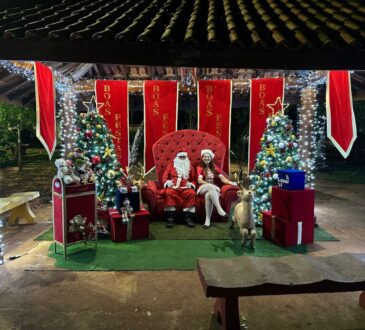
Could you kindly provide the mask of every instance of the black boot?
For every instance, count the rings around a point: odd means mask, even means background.
[[[188,227],[195,227],[195,223],[193,221],[193,217],[192,219],[193,214],[190,212],[184,212],[184,218],[185,222]]]
[[[166,228],[172,228],[174,225],[175,215],[175,211],[165,211],[167,220],[166,225],[165,223]]]

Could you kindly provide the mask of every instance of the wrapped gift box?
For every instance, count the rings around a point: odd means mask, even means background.
[[[281,219],[292,221],[304,221],[302,222],[310,221],[314,221],[314,209],[315,191],[312,189],[299,190],[293,191],[281,189],[277,187],[272,187],[272,214],[277,217]]]
[[[283,189],[290,190],[303,190],[305,187],[305,171],[290,169],[286,169],[288,170],[278,170],[278,187]]]
[[[123,208],[123,201],[127,198],[129,199],[131,207],[133,208],[133,212],[137,212],[140,211],[140,195],[138,190],[136,191],[130,191],[132,190],[125,188],[127,189],[120,189],[124,191],[117,190],[116,195],[116,206],[119,211],[122,206]]]
[[[150,213],[146,210],[143,209],[139,211],[134,213],[135,217],[127,223],[128,222],[122,222],[122,217],[117,209],[109,209],[109,213],[111,226],[111,237],[114,242],[122,242],[128,240],[134,240],[145,239],[149,237],[149,217]]]
[[[268,240],[274,243],[284,247],[295,246],[297,245],[313,243],[314,239],[314,218],[310,221],[302,221],[296,222],[284,220],[271,215],[271,211],[264,211],[263,214],[263,237]]]

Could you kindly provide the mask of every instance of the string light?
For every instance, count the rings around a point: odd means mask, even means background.
[[[77,137],[77,133],[75,124],[76,122],[76,105],[77,99],[75,91],[73,89],[73,83],[71,79],[63,75],[58,71],[53,69],[55,77],[55,87],[58,97],[56,96],[59,109],[56,109],[56,116],[59,120],[60,129],[59,133],[61,141],[61,157],[65,157],[74,148]],[[5,61],[0,61],[0,65],[10,73],[19,75],[30,81],[34,81],[34,73],[33,68],[34,62]]]
[[[140,146],[143,139],[144,129],[144,121],[142,121],[142,123],[140,125],[137,129],[133,142],[130,155],[129,166],[137,162],[138,151]]]
[[[301,90],[300,104],[298,107],[299,118],[298,122],[299,126],[298,132],[299,138],[299,153],[303,163],[303,168],[306,172],[306,186],[312,188],[315,186],[315,178],[314,171],[318,168],[324,165],[325,161],[324,145],[325,135],[325,116],[319,116],[317,112],[318,104],[317,100],[318,88],[326,82],[325,74],[322,72],[309,72],[305,85]]]

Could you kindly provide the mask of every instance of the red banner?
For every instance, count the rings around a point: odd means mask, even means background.
[[[98,111],[104,117],[111,132],[114,137],[113,142],[117,158],[123,169],[125,169],[129,164],[129,112],[128,89],[128,81],[104,80],[97,80],[95,83],[96,102],[102,104]]]
[[[282,110],[284,94],[284,78],[259,78],[257,79],[251,79],[250,106],[249,138],[249,148],[248,171],[249,174],[254,168],[257,153],[260,151],[260,139],[262,138],[266,125],[266,120],[269,115],[272,115]]]
[[[146,174],[154,168],[154,163],[152,149],[153,144],[161,137],[169,133],[177,130],[177,118],[178,96],[178,83],[175,81],[160,81],[152,80],[144,82],[144,149],[145,161],[144,166]]]
[[[50,159],[51,159],[56,146],[56,126],[55,103],[55,95],[54,80],[52,70],[48,67],[38,62],[35,62],[34,67],[35,86],[36,106],[36,135],[46,149]]]
[[[356,123],[352,105],[351,80],[349,71],[329,71],[328,76],[326,96],[327,128],[327,135],[328,137],[339,151],[344,158],[347,158],[351,150],[353,144],[357,137]]]
[[[224,172],[229,173],[230,161],[230,133],[232,98],[232,82],[229,80],[200,80],[198,83],[198,130],[209,133],[219,138],[225,145],[227,147],[227,151],[223,167]]]

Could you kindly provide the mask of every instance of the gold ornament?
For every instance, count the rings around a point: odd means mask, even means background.
[[[109,170],[106,175],[109,179],[111,179],[115,178],[116,174],[117,173],[113,170]]]
[[[267,162],[265,160],[261,160],[263,161],[259,161],[261,162],[259,163],[261,167],[265,167]]]
[[[103,158],[110,157],[111,157],[112,153],[112,149],[109,148],[109,146],[106,146],[104,156],[103,154]]]
[[[272,194],[272,186],[270,186],[268,192],[270,197]]]
[[[97,124],[96,127],[97,129],[101,129],[103,127],[99,124]]]
[[[288,156],[286,159],[287,164],[288,163],[292,163],[293,160],[291,156]]]
[[[89,180],[91,183],[95,183],[96,179],[96,177],[94,173],[92,173],[89,179]]]
[[[274,145],[270,143],[268,148],[265,148],[266,154],[268,156],[273,156],[271,157],[275,158],[275,152],[276,148],[273,146]]]

